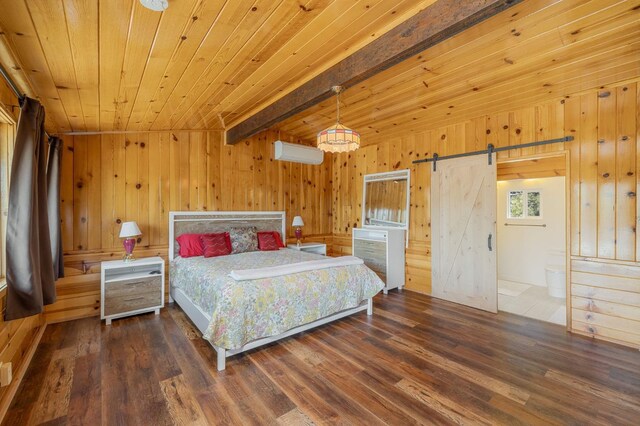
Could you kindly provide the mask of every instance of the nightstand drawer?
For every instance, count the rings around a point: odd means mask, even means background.
[[[104,315],[107,316],[161,305],[162,301],[162,279],[159,275],[158,277],[130,280],[126,280],[107,284],[105,288]]]

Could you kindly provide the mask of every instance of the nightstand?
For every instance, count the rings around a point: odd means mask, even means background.
[[[164,271],[165,261],[160,257],[150,257],[127,262],[121,260],[101,262],[101,319],[105,319],[107,325],[111,325],[111,320],[127,316],[154,311],[157,316],[160,308],[164,306]]]
[[[321,255],[326,256],[326,244],[322,243],[301,243],[299,247],[297,244],[288,244],[287,247],[291,249],[317,254]]]

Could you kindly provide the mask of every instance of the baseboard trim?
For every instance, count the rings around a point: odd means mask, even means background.
[[[25,358],[17,372],[15,374],[4,399],[0,403],[0,423],[2,423],[7,412],[24,377],[32,359],[39,344],[46,328],[48,324],[43,323],[33,341],[31,346],[25,355]]]

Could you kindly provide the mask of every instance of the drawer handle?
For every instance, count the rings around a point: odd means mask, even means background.
[[[145,298],[143,297],[135,297],[137,298],[133,298],[125,299],[125,301],[129,302],[131,301],[142,300]]]

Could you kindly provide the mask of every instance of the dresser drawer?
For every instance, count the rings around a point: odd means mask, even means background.
[[[162,301],[162,280],[161,276],[154,277],[120,281],[105,284],[105,289],[104,316],[114,315],[122,313],[161,305]]]
[[[386,285],[387,281],[387,276],[385,272],[383,272],[377,271],[370,267],[379,277]]]
[[[367,266],[379,274],[385,275],[387,271],[386,247],[384,242],[371,241],[365,240],[355,240],[354,243],[353,255],[362,259]]]
[[[371,253],[377,253],[382,256],[386,256],[386,243],[383,241],[376,241],[370,240],[354,239],[354,250]]]
[[[362,258],[364,262],[364,264],[379,275],[382,274],[386,274],[386,263],[381,263],[375,259],[371,259],[356,255],[358,257]]]
[[[387,267],[386,260],[381,260],[377,258],[368,256],[362,253],[356,253],[355,256],[361,258],[366,266],[373,270],[375,272],[379,274],[387,274]]]

